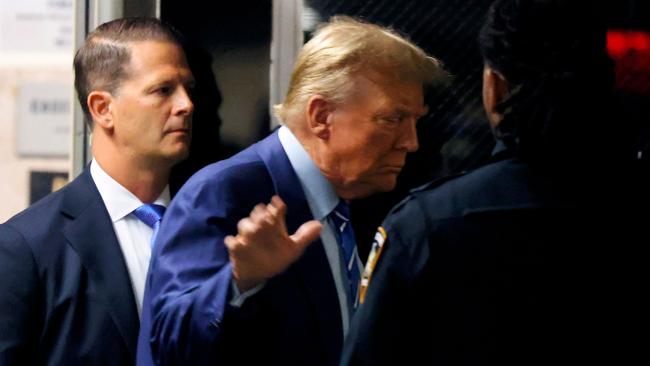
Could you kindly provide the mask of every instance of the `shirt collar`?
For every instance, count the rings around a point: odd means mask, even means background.
[[[492,153],[489,159],[489,162],[495,162],[514,157],[514,153],[513,149],[507,147],[505,143],[497,138],[495,146],[492,151]]]
[[[506,150],[507,150],[507,146],[500,139],[496,139],[496,142],[494,147],[491,153],[492,156],[496,155]]]
[[[136,196],[116,181],[102,169],[97,161],[93,159],[90,165],[90,172],[92,177],[106,207],[112,222],[117,222],[128,215],[143,204]],[[162,193],[153,203],[167,207],[170,200],[169,186],[166,186]]]
[[[281,144],[299,180],[306,197],[309,206],[315,219],[322,220],[329,215],[339,202],[339,198],[334,189],[315,164],[302,145],[289,128],[285,126],[281,126],[278,132],[278,136]]]

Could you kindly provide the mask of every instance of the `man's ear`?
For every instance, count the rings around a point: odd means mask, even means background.
[[[93,120],[94,124],[104,129],[112,130],[114,126],[111,105],[113,98],[109,92],[103,91],[92,91],[87,98],[87,105]]]
[[[487,65],[484,66],[483,79],[483,101],[486,113],[492,128],[496,127],[503,118],[503,114],[499,112],[497,107],[505,98],[508,94],[510,88],[508,83],[502,75]]]
[[[334,104],[320,95],[314,95],[308,100],[306,108],[306,114],[309,130],[317,137],[325,140],[329,139],[331,131],[331,119],[333,116],[334,109]]]

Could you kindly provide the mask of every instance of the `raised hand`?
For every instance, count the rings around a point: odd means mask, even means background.
[[[284,271],[287,267],[301,256],[307,246],[319,236],[323,224],[316,220],[312,220],[305,223],[292,235],[288,234],[285,221],[286,205],[279,196],[273,196],[269,205],[259,204],[254,207],[249,216],[239,221],[237,236],[228,236],[223,239],[228,250],[233,272],[233,277],[239,290],[244,292],[254,287],[264,281]]]

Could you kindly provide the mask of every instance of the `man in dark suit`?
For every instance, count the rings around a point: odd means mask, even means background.
[[[92,162],[82,174],[61,190],[48,196],[0,226],[0,365],[134,365],[141,304],[150,253],[150,243],[160,210],[169,200],[167,182],[171,168],[188,154],[193,106],[189,94],[193,79],[177,37],[171,29],[154,19],[119,19],[101,25],[91,33],[75,57],[75,85],[80,102],[92,129]]]
[[[426,111],[423,100],[423,87],[443,76],[438,62],[397,34],[384,28],[346,18],[337,18],[318,30],[300,52],[286,99],[275,111],[284,124],[278,131],[232,158],[207,167],[191,178],[171,204],[157,241],[148,283],[138,350],[139,364],[229,364],[336,365],[355,305],[360,261],[356,254],[346,209],[347,201],[393,188],[407,153],[418,148],[415,123]]]
[[[489,163],[469,173],[434,182],[415,191],[391,212],[380,228],[362,280],[367,291],[358,310],[342,358],[342,365],[412,364],[458,365],[530,365],[602,363],[624,332],[612,331],[613,321],[623,314],[610,305],[625,301],[610,286],[617,265],[615,255],[628,232],[617,227],[617,221],[625,212],[614,207],[612,191],[619,195],[612,172],[621,170],[613,156],[621,152],[607,108],[611,103],[613,67],[605,49],[605,29],[593,15],[595,3],[566,0],[495,0],[478,37],[484,61],[483,80],[483,103],[497,143]],[[619,362],[627,352],[616,352]],[[617,287],[634,279],[627,276]]]

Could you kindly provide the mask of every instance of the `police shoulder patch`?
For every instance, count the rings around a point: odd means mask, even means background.
[[[384,246],[386,242],[387,236],[386,232],[384,228],[380,226],[377,231],[374,238],[371,250],[368,257],[364,271],[362,275],[359,294],[359,302],[363,304],[365,297],[366,292],[371,280],[373,272],[381,254]]]

